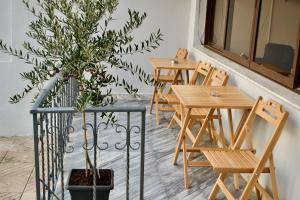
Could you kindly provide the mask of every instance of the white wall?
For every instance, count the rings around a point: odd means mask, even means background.
[[[161,46],[155,51],[147,54],[140,54],[132,56],[126,56],[127,60],[139,65],[145,69],[147,73],[152,73],[153,69],[148,61],[148,57],[174,57],[177,49],[181,47],[187,48],[188,36],[190,1],[182,0],[120,0],[120,5],[116,18],[121,20],[118,24],[124,22],[128,15],[127,12],[128,7],[132,9],[136,9],[138,11],[145,11],[148,15],[148,16],[143,25],[134,34],[136,41],[141,41],[148,38],[151,32],[156,31],[160,28],[164,36],[163,37],[164,41],[161,42]],[[139,88],[140,94],[151,95],[153,88],[140,83],[138,79],[132,79],[131,82],[135,86]],[[127,93],[121,89],[116,89],[115,93]],[[130,72],[126,75],[130,76]]]
[[[128,8],[135,9],[139,11],[144,11],[148,13],[148,17],[142,26],[140,30],[134,33],[137,40],[141,40],[147,38],[151,31],[156,31],[159,27],[164,35],[164,39],[160,48],[156,51],[150,54],[144,54],[127,58],[142,66],[147,72],[152,73],[152,68],[147,59],[151,56],[171,57],[175,55],[176,49],[180,47],[187,47],[189,11],[190,7],[189,1],[175,0],[120,0],[119,8],[114,18],[125,22]],[[30,69],[30,66],[24,64],[14,58],[11,60],[2,54],[0,57],[0,112],[0,135],[28,135],[32,134],[32,119],[29,113],[31,97],[29,97],[17,105],[12,105],[8,103],[9,97],[21,90],[25,84],[19,77],[19,73]],[[9,19],[7,14],[3,13],[5,20],[0,20],[0,35],[9,42],[9,38],[12,38],[12,45],[19,48],[25,39],[25,32],[31,16],[26,10],[20,1],[5,0],[1,0],[1,9],[7,10],[3,6],[9,7],[11,2],[11,10],[8,9],[11,14],[12,23],[8,23]],[[132,79],[132,83],[140,88],[140,93],[149,95],[152,91],[152,87],[143,85],[136,79]],[[5,27],[10,27],[12,32],[7,31]],[[117,90],[118,93],[125,92],[122,90]],[[8,1],[8,6],[6,4]]]
[[[299,133],[300,127],[300,96],[292,92],[276,83],[265,78],[260,75],[245,68],[199,45],[198,32],[203,31],[203,26],[205,14],[200,14],[200,31],[198,29],[198,22],[199,20],[198,5],[206,6],[206,0],[193,0],[191,3],[189,42],[189,48],[191,56],[196,60],[202,60],[211,62],[214,66],[225,69],[230,75],[230,82],[229,84],[237,86],[255,100],[258,96],[262,96],[265,99],[271,98],[284,105],[284,109],[288,111],[290,115],[283,131],[280,139],[274,151],[274,155],[278,184],[280,199],[285,200],[297,200],[300,196],[300,175],[299,171],[300,165],[299,149],[300,145],[300,137]],[[254,138],[254,143],[259,153],[263,148],[262,141],[264,141],[266,132],[270,131],[270,128],[260,124],[253,130],[257,133]],[[236,111],[234,114],[234,122],[238,121],[240,116],[240,112]],[[264,179],[262,183],[270,186],[270,179]],[[222,115],[225,122],[226,122],[226,115]],[[205,12],[203,6],[199,11]]]
[[[20,103],[15,105],[9,104],[9,97],[17,93],[22,90],[24,83],[19,77],[19,73],[21,72],[30,70],[30,66],[26,65],[15,58],[1,54],[0,57],[0,123],[0,135],[13,135],[32,134],[32,118],[29,113],[30,105],[30,97],[25,99]],[[15,47],[20,47],[25,38],[25,31],[30,19],[29,13],[25,11],[20,1],[5,0],[1,0],[1,9],[6,11],[0,15],[3,18],[0,22],[0,34],[3,39]]]

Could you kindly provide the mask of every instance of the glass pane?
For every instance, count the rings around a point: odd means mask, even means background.
[[[292,67],[294,58],[298,34],[299,21],[300,17],[300,1],[294,0],[263,0],[261,6],[261,10],[259,18],[259,22],[257,42],[255,56],[255,62],[271,69],[285,75],[289,75]]]
[[[255,6],[255,0],[230,0],[228,12],[228,16],[226,40],[226,44],[225,49],[238,55],[248,60],[249,56],[250,45],[251,39],[251,35],[253,19]]]
[[[226,20],[227,4],[228,0],[215,0],[215,5],[214,18],[212,34],[211,40],[212,44],[213,44],[221,48],[222,50],[224,47],[225,34],[226,24]]]

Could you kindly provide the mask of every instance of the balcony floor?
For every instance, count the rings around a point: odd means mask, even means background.
[[[30,137],[0,137],[0,200],[31,200],[35,199],[35,185],[33,172],[34,172],[33,142]]]
[[[177,166],[172,165],[172,160],[178,132],[178,127],[171,129],[166,128],[170,114],[165,114],[161,115],[161,125],[156,126],[155,119],[155,114],[150,115],[147,110],[146,123],[146,143],[145,166],[145,199],[152,200],[198,200],[207,199],[217,176],[210,168],[190,168],[189,171],[191,186],[188,190],[184,189],[183,180],[183,167],[180,155]],[[0,143],[0,199],[34,199],[34,186],[32,142],[31,138],[1,138]],[[98,167],[105,168],[113,168],[115,176],[114,180],[115,184],[114,190],[111,191],[110,200],[116,200],[125,199],[126,167],[126,150],[116,150],[113,145],[118,142],[125,143],[125,133],[116,133],[114,128],[109,128],[100,132],[99,143],[104,142],[109,142],[108,150],[100,151]],[[74,119],[74,131],[70,136],[70,144],[67,146],[75,148],[73,152],[66,154],[64,161],[65,165],[64,182],[66,182],[70,168],[82,168],[85,166],[83,158],[82,139],[82,119],[78,114]],[[130,199],[138,199],[139,192],[139,151],[130,151]],[[130,106],[143,105],[149,105],[149,101],[126,101],[122,100],[122,105]],[[131,114],[131,125],[140,125],[141,119],[139,114]],[[120,124],[126,125],[126,115],[118,113],[117,117]],[[132,133],[132,145],[139,141],[141,135]],[[65,191],[66,199],[70,199],[68,191]],[[219,195],[218,199],[224,199],[224,195]],[[92,122],[91,116],[88,116],[88,121]],[[93,139],[89,137],[90,143]],[[10,148],[5,149],[6,145]],[[230,185],[231,190],[233,185]]]

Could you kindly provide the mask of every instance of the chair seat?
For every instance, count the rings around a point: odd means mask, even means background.
[[[173,82],[175,78],[175,75],[160,75],[159,78],[160,81],[167,82]],[[180,75],[177,79],[177,80],[181,80],[181,79]],[[153,74],[152,77],[154,77]]]
[[[172,94],[163,94],[163,98],[170,104],[179,104],[180,102],[176,95]]]
[[[224,173],[252,173],[257,165],[258,163],[257,159],[253,153],[251,151],[247,150],[237,150],[223,149],[217,148],[215,149],[207,150],[203,150],[202,152],[208,160],[213,168],[215,170]],[[269,168],[265,168],[263,172],[269,172]]]

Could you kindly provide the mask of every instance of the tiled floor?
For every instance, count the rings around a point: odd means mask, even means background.
[[[31,137],[0,137],[0,200],[35,200],[35,191],[33,173],[34,169],[33,148],[33,143]]]
[[[166,128],[170,116],[166,115],[162,116],[162,125],[156,126],[155,119],[155,115],[151,115],[147,111],[146,128],[145,181],[145,200],[203,200],[207,199],[212,187],[215,182],[217,175],[209,168],[193,168],[189,169],[189,174],[191,181],[191,188],[187,191],[183,185],[183,176],[182,161],[180,158],[177,167],[171,164],[176,143],[176,137],[179,131],[178,127],[171,129]],[[0,200],[35,200],[35,189],[33,149],[33,143],[31,137],[0,137]],[[115,187],[110,196],[110,200],[121,200],[125,199],[125,165],[125,161],[126,155],[124,151],[117,151],[110,145],[109,149],[101,153],[99,160],[101,160],[98,167],[105,168],[113,168],[115,173]],[[74,152],[65,155],[64,162],[65,164],[64,175],[66,178],[71,168],[82,168],[84,165],[83,159],[79,159],[82,155],[82,121],[79,117],[74,117],[74,124],[75,131],[70,135],[71,145],[75,147]],[[139,153],[132,151],[130,159],[130,174],[132,174],[130,181],[130,200],[139,199],[138,193],[139,189]],[[121,133],[117,135],[114,128],[101,131],[101,136],[99,140],[99,144],[105,141],[109,141],[111,145],[120,141],[123,145],[126,139]],[[131,125],[140,125],[140,114],[131,114]],[[141,101],[137,102],[132,101],[124,103],[127,105],[149,105],[149,101]],[[132,134],[132,144],[139,140],[139,135]],[[120,115],[118,116],[120,124],[126,124],[125,118]],[[69,193],[65,189],[65,199],[69,199]],[[224,199],[224,195],[219,195],[218,200]]]
[[[189,175],[191,183],[190,189],[185,189],[183,182],[183,172],[182,155],[179,156],[178,165],[174,166],[172,161],[176,144],[176,139],[179,129],[178,125],[171,129],[166,128],[172,113],[161,115],[161,124],[157,126],[155,120],[155,114],[149,114],[149,101],[125,101],[118,101],[121,105],[132,106],[147,106],[148,110],[146,115],[145,172],[145,187],[144,200],[204,200],[208,199],[209,194],[216,180],[217,176],[211,169],[206,167],[198,168],[189,168]],[[110,200],[121,200],[125,199],[126,167],[126,155],[125,151],[119,151],[114,148],[116,143],[125,144],[126,138],[123,132],[117,134],[115,128],[109,128],[105,130],[101,129],[98,133],[98,144],[103,145],[105,141],[109,145],[107,150],[101,151],[98,155],[98,168],[114,169],[114,188],[110,194]],[[70,146],[74,147],[74,151],[70,154],[66,154],[64,160],[65,166],[64,177],[67,177],[71,169],[84,167],[83,159],[77,159],[83,156],[82,145],[82,121],[81,117],[75,117],[73,123],[74,127],[74,131],[70,136]],[[139,151],[131,151],[130,152],[130,169],[129,200],[139,200],[139,166],[140,156]],[[131,113],[130,118],[131,127],[140,125],[141,121],[140,113]],[[119,124],[126,125],[126,113],[116,115]],[[133,145],[140,141],[139,134],[131,133],[131,144]],[[65,190],[65,200],[70,200],[69,192]],[[222,200],[226,199],[223,194],[219,194],[217,199]],[[89,123],[93,123],[93,117],[88,115],[87,118]],[[228,184],[230,190],[234,191],[232,184]],[[234,195],[238,196],[241,191],[236,191]],[[92,141],[92,137],[89,137],[89,145]],[[226,182],[231,181],[229,177]],[[209,141],[208,136],[205,141]],[[98,122],[102,121],[98,118]]]

